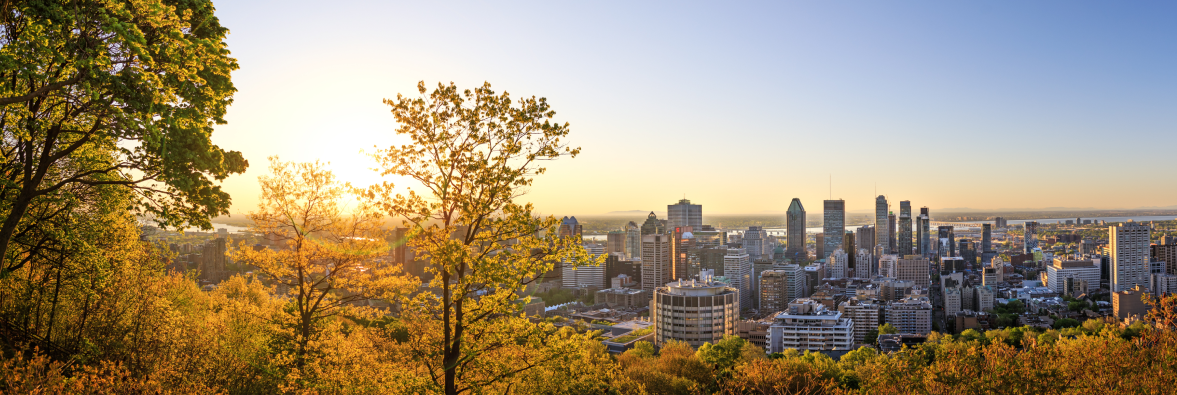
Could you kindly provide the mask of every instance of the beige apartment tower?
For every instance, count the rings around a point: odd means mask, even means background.
[[[721,283],[711,281],[710,276],[703,275],[701,280],[681,280],[667,284],[656,289],[650,305],[652,319],[655,329],[655,344],[659,346],[670,340],[683,341],[696,348],[706,343],[714,344],[723,339],[724,335],[735,333],[740,309],[738,291]]]

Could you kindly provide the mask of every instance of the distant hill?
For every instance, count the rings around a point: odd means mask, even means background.
[[[604,214],[607,215],[640,215],[647,214],[653,210],[628,210],[626,211],[612,211]]]

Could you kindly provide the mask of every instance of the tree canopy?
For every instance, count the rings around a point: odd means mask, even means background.
[[[43,1],[29,0],[3,3],[0,36],[0,128],[3,134],[0,191],[0,208],[6,216],[0,227],[0,253],[6,254],[3,270],[14,270],[26,263],[15,259],[9,245],[15,237],[22,246],[38,246],[36,225],[64,212],[65,199],[104,184],[131,189],[130,207],[137,213],[153,216],[159,223],[171,226],[195,225],[209,229],[211,217],[228,213],[230,198],[215,182],[248,167],[240,152],[221,150],[209,140],[215,124],[225,123],[224,116],[235,91],[229,73],[238,68],[224,41],[228,30],[220,25],[210,1],[147,0],[131,2],[92,0]],[[37,251],[20,250],[21,256]]]

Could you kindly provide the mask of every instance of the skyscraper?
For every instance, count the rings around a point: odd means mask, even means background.
[[[605,251],[606,254],[617,253],[625,254],[625,239],[626,233],[622,230],[609,231],[607,235]]]
[[[647,291],[647,295],[652,296],[655,289],[662,286],[671,281],[671,264],[670,247],[671,241],[669,236],[661,234],[648,234],[642,236],[642,288]]]
[[[582,226],[578,222],[574,216],[570,217],[564,216],[558,231],[560,237],[577,237],[582,235]]]
[[[655,213],[651,212],[648,216],[647,220],[642,224],[641,229],[641,235],[659,234],[664,234],[664,229],[660,221],[656,217]],[[650,292],[651,296],[653,291],[651,288]]]
[[[815,259],[824,259],[825,252],[824,233],[819,233],[815,235]]]
[[[932,251],[930,231],[930,215],[928,207],[921,207],[920,211],[920,215],[918,219],[919,223],[917,224],[919,233],[918,237],[919,249],[918,254],[927,257]]]
[[[755,297],[752,293],[753,287],[751,286],[752,276],[752,262],[749,256],[744,249],[740,248],[727,249],[727,253],[724,257],[724,276],[732,287],[737,289],[739,293],[740,306],[743,308],[750,308],[754,306],[752,302]]]
[[[1024,252],[1028,254],[1032,253],[1034,248],[1038,248],[1038,223],[1035,221],[1029,221],[1024,224]]]
[[[626,226],[625,233],[626,231],[626,257],[630,259],[641,257],[641,233],[640,228],[634,221],[630,221]]]
[[[857,251],[855,243],[856,236],[853,231],[847,231],[843,241],[843,251],[845,251],[848,257],[847,260],[847,267],[848,271],[847,277],[850,277],[849,270],[852,270],[856,268],[856,251]]]
[[[954,234],[954,226],[938,226],[938,234],[940,242],[939,253],[941,256],[954,257],[956,256],[956,248]]]
[[[875,215],[874,219],[876,241],[878,245],[883,245],[883,254],[891,254],[889,244],[890,236],[888,232],[891,228],[888,221],[888,213],[889,205],[884,195],[880,195],[876,198],[875,207]]]
[[[805,241],[806,213],[802,204],[798,198],[793,198],[786,213],[787,239],[786,241],[787,245],[786,254],[788,258],[795,259],[806,256]]]
[[[856,248],[873,252],[874,249],[872,247],[876,245],[874,227],[871,225],[864,225],[856,229]]]
[[[982,265],[988,265],[992,258],[997,255],[995,251],[992,247],[991,224],[986,223],[982,225],[982,232],[981,259]]]
[[[894,255],[898,249],[897,244],[897,219],[893,212],[888,214],[888,250]]]
[[[671,281],[685,279],[689,279],[692,274],[698,274],[698,257],[695,253],[695,243],[694,236],[691,232],[692,228],[688,226],[685,227],[681,226],[673,229],[673,240],[671,244],[671,256],[672,264],[670,277]],[[691,268],[695,268],[695,273],[691,273]]]
[[[910,201],[900,201],[900,211],[898,223],[897,241],[898,255],[908,255],[912,254],[912,217]]]
[[[987,223],[982,225],[982,252],[988,252],[992,251],[991,234],[991,225]]]
[[[1149,288],[1150,262],[1150,242],[1151,228],[1131,222],[1109,227],[1109,237],[1111,276],[1111,291],[1116,292],[1128,290],[1138,285],[1145,289]]]
[[[767,231],[760,226],[750,226],[743,236],[743,247],[752,260],[760,259],[768,252],[767,248],[769,243]]]
[[[843,242],[843,236],[845,232],[845,202],[841,199],[836,200],[824,200],[823,222],[824,244],[823,252],[828,253],[840,248]],[[817,259],[824,258],[820,254]]]
[[[668,205],[668,220],[667,227],[672,230],[678,227],[692,227],[695,229],[700,229],[702,225],[702,206],[697,204],[693,204],[687,199],[682,199],[676,204]]]

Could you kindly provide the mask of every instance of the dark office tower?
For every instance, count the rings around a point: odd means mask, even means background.
[[[626,258],[624,254],[614,253],[610,253],[606,255],[605,272],[605,277],[608,284],[611,284],[613,279],[622,274],[623,274],[636,281],[639,285],[641,281],[640,277],[641,273],[640,261],[636,261]]]
[[[888,225],[889,229],[888,234],[888,249],[889,253],[902,255],[902,253],[898,252],[897,241],[897,218],[893,212],[888,214]]]
[[[900,201],[900,211],[898,223],[897,238],[897,246],[898,250],[897,254],[901,256],[912,254],[912,226],[911,207],[909,201]]]
[[[656,217],[655,213],[651,212],[646,220],[641,227],[641,234],[644,235],[656,234],[660,234],[664,233],[664,229],[662,224]]]
[[[884,195],[880,195],[876,198],[874,216],[874,224],[877,238],[876,241],[878,244],[883,246],[883,254],[890,254],[890,246],[889,241],[891,237],[888,232],[892,228],[888,221],[888,217],[889,205]],[[874,246],[869,246],[873,250]]]
[[[991,234],[991,225],[987,223],[982,225],[982,252],[988,252],[992,251]]]
[[[843,237],[845,233],[845,204],[844,200],[839,199],[837,200],[824,200],[823,223],[823,232],[825,236],[823,252],[828,254],[841,247]],[[819,254],[818,259],[825,258]]]
[[[1029,221],[1024,224],[1024,253],[1031,254],[1033,249],[1038,247],[1038,223],[1035,221]]]
[[[668,229],[672,230],[678,227],[692,227],[695,229],[700,229],[702,224],[702,210],[701,205],[693,204],[687,199],[682,199],[677,204],[667,205],[668,211],[667,223]]]
[[[966,264],[966,268],[970,269],[975,268],[977,256],[976,243],[971,242],[968,238],[962,238],[958,244],[959,256],[963,258]]]
[[[996,217],[995,220],[995,226],[1000,229],[1002,229],[1008,227],[1008,224],[1006,219],[1002,217]]]
[[[793,198],[786,213],[787,242],[786,256],[792,258],[805,255],[805,241],[806,213],[802,204],[798,198]]]
[[[930,215],[928,207],[921,207],[917,225],[919,234],[918,237],[919,248],[918,254],[928,257],[932,253],[933,249],[931,242],[930,227]]]
[[[982,234],[982,240],[980,253],[982,266],[987,265],[991,262],[993,258],[997,256],[996,251],[992,249],[991,228],[991,224],[986,223],[981,226],[983,227]]]
[[[954,237],[954,226],[938,226],[939,252],[940,256],[956,257],[956,249]]]
[[[843,244],[842,248],[844,252],[846,252],[848,260],[847,261],[847,269],[851,269],[855,267],[855,257],[856,253],[855,244],[855,235],[853,231],[846,231],[845,235],[843,239]]]
[[[824,259],[825,251],[824,237],[824,233],[818,233],[815,237],[815,259],[817,260]]]

